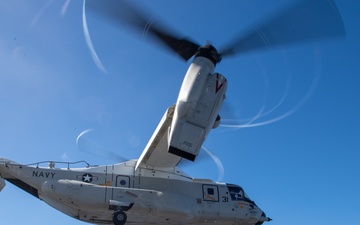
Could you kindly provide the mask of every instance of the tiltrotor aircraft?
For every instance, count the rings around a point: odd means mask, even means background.
[[[225,57],[267,47],[317,39],[344,35],[344,27],[339,13],[334,3],[330,0],[302,1],[256,27],[238,38],[220,51],[210,44],[201,46],[187,39],[179,38],[167,29],[155,23],[148,24],[145,14],[124,1],[109,0],[88,0],[84,6],[89,7],[97,13],[114,21],[119,22],[141,31],[146,29],[147,33],[162,42],[170,49],[186,60],[193,58],[184,79],[175,105],[168,108],[149,141],[139,159],[124,162],[112,165],[78,168],[71,168],[70,162],[66,168],[58,168],[50,160],[47,167],[40,163],[25,165],[0,157],[0,191],[5,185],[5,181],[11,183],[60,211],[76,219],[90,223],[123,225],[124,224],[204,224],[215,223],[223,225],[230,224],[258,225],[271,220],[245,192],[243,188],[235,184],[216,182],[206,179],[195,179],[181,171],[177,166],[181,160],[195,160],[205,139],[212,128],[216,128],[220,122],[219,111],[224,100],[227,87],[227,79],[219,73],[214,72],[216,65]]]

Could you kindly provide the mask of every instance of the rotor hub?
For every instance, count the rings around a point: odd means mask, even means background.
[[[210,45],[203,45],[205,46],[201,46],[195,54],[195,57],[201,56],[207,58],[213,62],[214,64],[215,65],[221,61],[222,57],[218,52],[214,46]]]

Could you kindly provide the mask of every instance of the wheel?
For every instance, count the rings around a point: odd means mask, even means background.
[[[113,221],[114,225],[124,225],[127,219],[127,215],[123,212],[122,211],[118,211],[114,213],[113,216]]]

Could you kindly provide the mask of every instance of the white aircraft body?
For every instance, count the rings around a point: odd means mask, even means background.
[[[22,165],[7,159],[0,159],[0,172],[2,178],[24,190],[62,212],[77,219],[91,223],[130,224],[195,224],[215,222],[222,224],[260,224],[271,219],[247,196],[241,187],[233,184],[219,183],[204,179],[195,179],[182,172],[177,166],[182,158],[194,160],[211,128],[217,125],[218,112],[224,99],[227,85],[226,79],[218,73],[213,73],[215,63],[202,55],[210,53],[215,50],[210,46],[200,48],[199,53],[194,59],[188,70],[183,83],[176,106],[169,107],[139,159],[112,165],[82,168],[68,168],[56,169],[54,163],[49,162],[49,167],[39,167],[41,163],[30,165]]]
[[[152,224],[199,224],[206,223],[229,224],[259,224],[263,221],[269,220],[258,206],[248,198],[240,186],[222,183],[215,183],[210,180],[203,180],[193,179],[177,169],[173,172],[155,170],[143,168],[135,171],[136,160],[113,165],[76,169],[66,168],[60,169],[29,166],[16,163],[2,158],[0,162],[1,174],[7,181],[21,188],[60,211],[72,217],[86,222],[98,224]]]

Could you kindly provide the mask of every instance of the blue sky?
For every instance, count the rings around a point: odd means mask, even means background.
[[[229,82],[226,102],[222,111],[223,124],[240,125],[236,128],[221,127],[211,132],[204,145],[222,161],[225,172],[221,181],[242,185],[253,200],[274,220],[271,224],[284,225],[323,224],[332,225],[357,223],[360,197],[360,118],[360,35],[358,27],[360,20],[360,3],[356,1],[336,1],[344,22],[347,35],[346,41],[317,41],[250,53],[223,60],[215,70],[226,76]],[[117,163],[112,159],[102,158],[78,148],[75,141],[81,132],[92,128],[84,137],[95,144],[87,148],[94,152],[102,148],[128,159],[138,157],[147,143],[167,107],[174,103],[188,65],[162,47],[121,26],[117,26],[97,18],[94,14],[88,13],[88,24],[93,44],[107,72],[103,73],[96,66],[92,59],[84,37],[81,18],[82,1],[37,1],[13,0],[0,2],[0,156],[22,163],[29,163],[46,160],[65,161],[85,160],[92,164],[106,164]],[[284,7],[289,1],[200,1],[144,1],[136,2],[154,15],[155,20],[162,20],[182,34],[201,44],[209,41],[220,48],[240,32]],[[84,224],[62,214],[24,192],[9,184],[0,194],[1,224]],[[184,171],[195,177],[219,179],[218,169],[212,160],[205,156],[195,163],[184,165]]]

